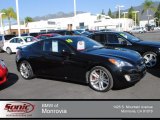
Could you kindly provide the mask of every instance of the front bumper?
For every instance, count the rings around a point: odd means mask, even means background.
[[[8,69],[6,68],[4,69],[0,69],[0,85],[6,82],[7,80],[8,73]]]
[[[117,68],[115,72],[114,70],[114,76],[113,74],[114,81],[116,86],[120,86],[120,85],[124,84],[128,85],[126,84],[133,84],[141,80],[146,74],[146,68],[144,64],[143,65],[134,67],[129,67]]]

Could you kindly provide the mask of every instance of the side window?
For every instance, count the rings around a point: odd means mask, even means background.
[[[60,52],[65,51],[70,52],[70,48],[64,43],[56,40],[51,40],[53,41],[49,40],[44,42],[43,51],[57,53],[62,53]]]
[[[11,40],[10,43],[16,43],[16,38],[15,38]]]
[[[23,40],[19,38],[17,38],[16,41],[16,43],[20,43],[24,41]]]
[[[45,42],[41,41],[39,42],[38,42],[34,44],[32,44],[31,49],[34,51],[38,51],[38,52],[43,50],[43,43]]]
[[[52,41],[50,40],[46,41],[44,41],[43,51],[48,52],[52,52]]]
[[[92,37],[92,38],[98,42],[102,43],[102,44],[106,43],[106,35],[104,34],[97,34]]]
[[[117,35],[113,34],[109,34],[108,37],[108,44],[124,44],[125,43],[130,44],[126,39]]]
[[[119,41],[117,35],[112,34],[108,34],[108,44],[119,44]]]
[[[60,53],[65,51],[66,52],[70,52],[71,50],[70,49],[65,43],[59,42],[58,47],[58,52]]]

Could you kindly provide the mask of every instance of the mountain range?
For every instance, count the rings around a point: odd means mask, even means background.
[[[71,17],[75,15],[74,14],[73,12],[68,13],[62,12],[57,12],[59,13],[50,14],[43,16],[37,16],[33,18],[34,21],[45,20],[57,18]],[[131,6],[137,11],[139,11],[139,19],[142,20],[147,20],[147,13],[146,12],[143,14],[141,14],[143,9],[143,4],[142,4],[138,6]],[[149,11],[149,15],[151,15],[151,18],[154,18],[154,13],[151,11]],[[158,6],[160,2],[154,2],[154,7],[158,7]],[[77,14],[85,13],[85,11],[77,11]],[[120,12],[128,12],[129,9],[125,9],[127,10],[123,10]],[[116,14],[116,10],[115,12],[112,13],[115,14]]]

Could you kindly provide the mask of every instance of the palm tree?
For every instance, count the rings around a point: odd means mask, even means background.
[[[28,16],[25,18],[25,26],[29,26],[28,25],[29,22],[33,22],[34,21],[33,18],[32,18]]]
[[[2,9],[2,12],[5,13],[4,18],[4,19],[8,19],[9,25],[9,29],[10,35],[12,33],[11,30],[11,19],[16,19],[17,16],[16,13],[12,7],[10,7],[6,9]]]
[[[145,0],[144,4],[143,2],[143,7],[142,14],[145,12],[147,12],[148,20],[148,26],[149,24],[149,19],[150,19],[149,15],[149,11],[151,11],[155,12],[156,10],[157,9],[153,6],[154,2],[151,0]]]
[[[35,21],[30,17],[27,16],[25,19],[26,24],[27,23]]]
[[[154,16],[156,19],[156,26],[160,27],[159,26],[160,20],[160,2],[157,9],[157,11],[156,11]]]

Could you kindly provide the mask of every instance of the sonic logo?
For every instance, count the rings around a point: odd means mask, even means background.
[[[7,104],[6,103],[4,110],[7,110],[7,112],[14,113],[22,113],[20,114],[28,113],[32,112],[34,109],[34,105],[30,104],[32,103],[24,102],[11,102]]]

